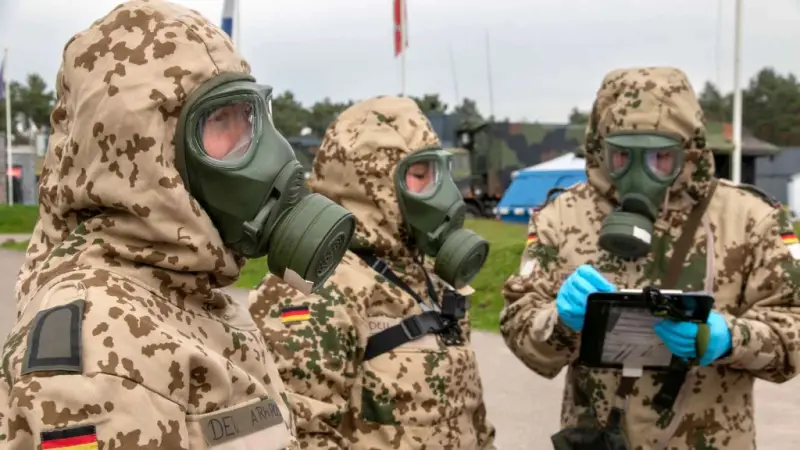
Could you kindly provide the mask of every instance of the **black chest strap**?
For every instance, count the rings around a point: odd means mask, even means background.
[[[370,252],[360,251],[354,250],[353,252],[366,264],[383,277],[403,290],[414,298],[423,309],[430,309],[421,297],[393,272],[387,263]],[[438,297],[433,283],[425,272],[427,292],[433,309],[438,308]]]
[[[437,311],[427,311],[420,314],[405,318],[397,325],[385,329],[369,337],[365,351],[364,360],[369,360],[394,349],[409,342],[419,339],[429,334],[439,334],[447,328]]]
[[[444,313],[439,309],[438,298],[432,282],[426,273],[426,282],[432,307],[428,307],[421,297],[415,292],[389,268],[388,264],[370,253],[356,251],[355,254],[380,275],[412,296],[425,311],[419,314],[402,319],[398,324],[387,328],[369,337],[365,351],[364,360],[369,360],[405,344],[431,334],[441,335],[447,345],[458,345],[464,342],[461,331],[458,325],[458,320],[465,315],[464,304],[465,298],[454,292],[446,292],[444,300]]]

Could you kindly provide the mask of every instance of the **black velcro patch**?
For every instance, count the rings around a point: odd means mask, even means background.
[[[23,357],[22,375],[38,372],[55,371],[77,373],[82,373],[82,324],[85,301],[81,299],[68,304],[39,311],[33,321],[28,337],[26,352]]]
[[[560,194],[567,191],[567,188],[559,187],[554,187],[547,191],[545,201],[537,208],[541,209],[548,205],[552,200]]]

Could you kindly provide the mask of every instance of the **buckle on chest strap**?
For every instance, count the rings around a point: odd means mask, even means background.
[[[384,353],[388,352],[404,344],[421,338],[426,335],[439,333],[447,327],[436,311],[428,311],[423,313],[403,319],[399,324],[395,325],[373,335],[368,340],[364,356],[364,360],[369,360]]]
[[[399,325],[407,338],[410,341],[416,340],[428,334],[440,332],[439,331],[444,327],[439,317],[439,314],[433,311],[428,311],[421,314],[409,317],[402,320]]]

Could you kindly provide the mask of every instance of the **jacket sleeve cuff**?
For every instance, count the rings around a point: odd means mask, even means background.
[[[561,321],[554,303],[546,308],[535,320],[533,330],[535,341],[543,342],[547,342],[558,350],[578,349],[579,334],[568,327]],[[578,351],[571,351],[570,361],[577,359]]]
[[[715,362],[718,364],[731,366],[731,368],[752,371],[758,371],[769,365],[775,356],[775,344],[772,338],[772,331],[769,326],[761,322],[735,317],[722,312],[731,333],[731,350]]]

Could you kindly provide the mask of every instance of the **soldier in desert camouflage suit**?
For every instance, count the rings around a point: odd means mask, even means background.
[[[365,361],[366,340],[375,333],[399,323],[401,319],[422,312],[420,303],[396,285],[383,278],[353,252],[368,251],[385,260],[400,279],[422,298],[426,298],[425,273],[414,260],[417,249],[407,244],[408,231],[401,214],[393,179],[398,161],[422,149],[441,146],[427,119],[412,100],[394,97],[379,97],[352,105],[329,127],[316,158],[310,182],[311,188],[353,211],[358,222],[354,244],[319,296],[307,297],[292,289],[270,274],[251,295],[251,311],[278,362],[297,421],[298,439],[304,449],[493,449],[494,429],[487,421],[476,357],[469,345],[469,317],[459,321],[468,342],[464,345],[446,346],[439,335],[429,334]],[[299,311],[306,316],[294,321],[281,320],[286,311]],[[427,267],[441,300],[444,283]]]
[[[57,102],[51,117],[53,129],[40,186],[40,214],[17,285],[18,319],[3,349],[0,389],[0,448],[18,450],[39,448],[124,449],[295,448],[294,431],[283,383],[247,307],[219,289],[234,282],[245,259],[226,244],[210,214],[187,189],[177,158],[177,124],[193,93],[215,79],[247,79],[251,67],[235,50],[227,35],[196,12],[166,2],[139,0],[122,4],[68,41],[57,80]]]
[[[510,276],[504,287],[506,306],[501,316],[501,330],[508,346],[530,369],[547,378],[554,378],[564,366],[568,366],[561,421],[563,428],[573,427],[589,416],[597,428],[603,426],[621,378],[621,370],[584,368],[576,364],[581,334],[569,328],[558,312],[556,298],[564,280],[580,266],[588,263],[617,288],[638,288],[663,282],[668,261],[690,211],[709,190],[715,166],[711,151],[704,147],[703,114],[684,72],[669,67],[615,70],[606,76],[597,95],[587,132],[587,183],[578,183],[553,199],[529,222],[530,242],[518,274]],[[719,180],[701,224],[696,231],[675,288],[685,291],[704,291],[714,294],[714,309],[729,332],[729,350],[709,365],[692,366],[671,410],[657,410],[652,403],[665,378],[648,371],[634,383],[621,424],[632,450],[671,449],[742,450],[755,448],[753,386],[756,378],[781,384],[796,375],[800,364],[800,324],[798,246],[785,210],[751,187]],[[620,130],[660,131],[680,134],[684,153],[683,166],[670,188],[656,220],[651,249],[645,257],[626,260],[600,248],[598,240],[602,224],[620,198],[610,176],[602,141],[607,135]]]

